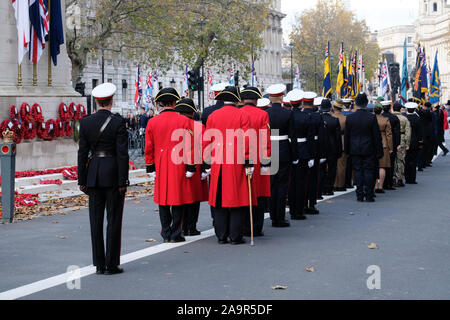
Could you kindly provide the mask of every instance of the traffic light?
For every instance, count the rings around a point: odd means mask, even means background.
[[[199,88],[199,74],[198,70],[192,70],[188,72],[188,86],[191,91],[197,91]]]
[[[85,96],[85,82],[78,82],[75,87],[75,91],[79,93],[83,96]]]

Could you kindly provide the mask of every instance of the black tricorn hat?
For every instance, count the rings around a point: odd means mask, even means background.
[[[320,111],[324,111],[326,112],[330,111],[332,106],[330,100],[328,99],[323,99],[321,103],[320,109],[322,110]]]
[[[256,87],[248,87],[241,91],[240,95],[242,100],[247,100],[245,99],[253,100],[263,99],[262,95],[261,91]]]
[[[185,98],[179,101],[178,101],[175,107],[175,111],[179,112],[180,113],[195,113],[198,111],[193,100],[189,98]]]
[[[216,95],[215,100],[219,101],[232,102],[240,102],[241,100],[240,92],[238,87],[232,86],[228,86],[222,91],[218,94]]]
[[[446,105],[450,106],[450,100],[448,100]]]
[[[357,106],[361,108],[366,108],[369,102],[367,97],[366,93],[359,93],[355,100],[356,107]]]
[[[157,94],[155,98],[155,102],[173,102],[181,100],[181,97],[175,88],[167,87],[169,88],[164,88],[160,90]]]

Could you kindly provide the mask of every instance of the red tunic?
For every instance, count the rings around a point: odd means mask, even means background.
[[[270,125],[268,113],[257,107],[250,105],[246,105],[240,109],[250,117],[250,128],[254,129],[257,133],[257,141],[253,141],[256,146],[251,146],[251,150],[256,147],[256,151],[258,155],[254,173],[252,177],[252,190],[255,190],[257,197],[271,197],[270,174],[265,175],[261,175],[261,160],[264,159],[270,161],[271,154]]]
[[[449,129],[448,116],[447,111],[445,110],[443,110],[444,116],[444,131]]]
[[[146,165],[155,165],[156,175],[155,183],[154,202],[160,205],[177,205],[190,204],[196,202],[195,192],[193,191],[192,184],[186,176],[186,165],[193,162],[191,161],[193,150],[193,133],[191,129],[191,123],[189,119],[171,110],[167,110],[149,120],[146,130],[145,144],[145,157]],[[174,134],[174,138],[172,140],[172,134]]]
[[[215,208],[218,192],[219,175],[221,172],[222,180],[222,207],[228,208],[232,208],[249,206],[249,194],[247,178],[244,165],[245,159],[249,159],[249,149],[248,138],[243,139],[245,143],[239,143],[238,137],[233,139],[233,132],[240,129],[243,133],[249,130],[250,120],[246,113],[233,106],[225,106],[210,115],[207,121],[207,129],[204,138],[204,142],[205,146],[209,146],[205,151],[206,160],[209,160],[208,153],[208,149],[212,147],[211,159],[211,168],[210,189],[209,204]],[[257,203],[256,193],[252,190],[252,197],[253,205]],[[229,136],[227,140],[227,131],[229,131]]]
[[[200,122],[190,119],[191,129],[194,134],[194,156],[193,163],[197,164],[196,168],[196,172],[194,176],[190,180],[196,201],[197,202],[201,202],[208,201],[209,195],[208,180],[206,179],[202,181],[201,178],[201,169],[203,151],[203,135],[205,130],[205,126]]]

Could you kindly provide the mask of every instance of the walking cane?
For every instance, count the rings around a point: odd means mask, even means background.
[[[251,246],[254,246],[254,239],[253,222],[252,203],[252,194],[251,183],[251,179],[250,175],[247,175],[248,184],[249,190],[249,197],[250,215],[250,220],[251,238]]]

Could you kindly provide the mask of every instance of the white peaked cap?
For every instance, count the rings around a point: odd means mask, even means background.
[[[286,97],[288,98],[290,102],[298,102],[302,100],[303,100],[304,96],[305,93],[302,90],[298,89],[294,89],[288,93]]]
[[[324,97],[318,97],[314,99],[314,106],[321,106],[322,101],[326,98]]]
[[[100,100],[105,99],[111,98],[115,94],[117,89],[115,85],[111,83],[104,83],[99,85],[92,90],[92,96],[95,98]]]
[[[418,106],[418,104],[413,102],[409,102],[405,104],[405,108],[410,109],[416,109]]]
[[[381,101],[381,103],[379,103],[383,106],[386,106],[391,104],[393,102],[389,100],[385,101]]]
[[[276,85],[272,85],[267,89],[267,93],[271,96],[281,96],[286,90],[286,86],[283,84],[274,84]]]
[[[224,83],[219,83],[212,86],[211,89],[212,91],[217,92],[223,91],[228,85],[229,87],[229,83],[222,82]]]
[[[309,101],[314,101],[314,100],[317,96],[317,94],[313,92],[305,92],[304,95],[303,99]]]
[[[283,98],[283,103],[286,104],[290,104],[291,101],[290,100],[287,96]]]
[[[261,98],[263,99],[258,99],[257,106],[258,107],[266,107],[270,105],[271,101],[267,98]]]

